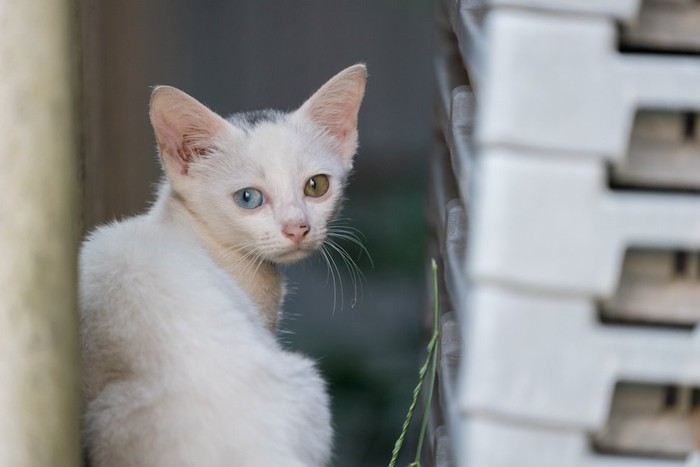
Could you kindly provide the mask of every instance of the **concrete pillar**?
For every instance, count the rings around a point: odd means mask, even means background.
[[[70,0],[0,0],[0,466],[25,467],[72,467],[80,465],[79,422],[78,344],[76,298],[76,255],[78,236],[78,198],[75,95],[76,85],[75,37],[76,7]]]

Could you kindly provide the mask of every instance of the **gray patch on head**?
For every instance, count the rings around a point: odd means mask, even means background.
[[[231,115],[226,119],[233,125],[240,128],[245,131],[249,132],[262,123],[276,123],[285,118],[287,114],[278,110],[268,109],[237,113]]]

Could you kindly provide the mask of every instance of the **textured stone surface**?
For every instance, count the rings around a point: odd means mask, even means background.
[[[76,310],[77,182],[75,131],[73,26],[74,6],[70,1],[34,0],[30,2],[0,2],[0,89],[0,244],[0,465],[20,467],[49,466],[79,466],[77,314]]]

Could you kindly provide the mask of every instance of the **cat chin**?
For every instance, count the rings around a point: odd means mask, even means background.
[[[301,248],[295,248],[297,249],[290,250],[277,255],[273,258],[273,262],[282,265],[289,265],[297,262],[307,258],[316,250],[311,249]]]

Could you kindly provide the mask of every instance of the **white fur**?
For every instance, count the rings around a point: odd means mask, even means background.
[[[332,435],[328,398],[323,381],[309,359],[283,350],[273,336],[284,289],[276,265],[306,257],[324,241],[327,223],[336,211],[353,156],[341,153],[356,145],[356,130],[349,135],[354,141],[341,141],[307,110],[313,98],[327,105],[328,84],[297,111],[274,123],[264,123],[247,132],[224,121],[188,96],[170,88],[154,92],[151,114],[168,180],[163,183],[157,201],[147,214],[96,229],[84,243],[80,257],[81,334],[84,375],[86,441],[92,467],[322,467],[330,463]],[[231,193],[252,186],[264,192],[266,202],[257,210],[245,210],[234,204]],[[349,118],[356,118],[364,84],[364,67],[355,66],[341,73],[332,80],[359,82]],[[329,192],[320,198],[304,197],[303,184],[314,174],[327,174],[332,182]],[[308,235],[298,245],[281,232],[285,224],[303,221],[311,227]]]

